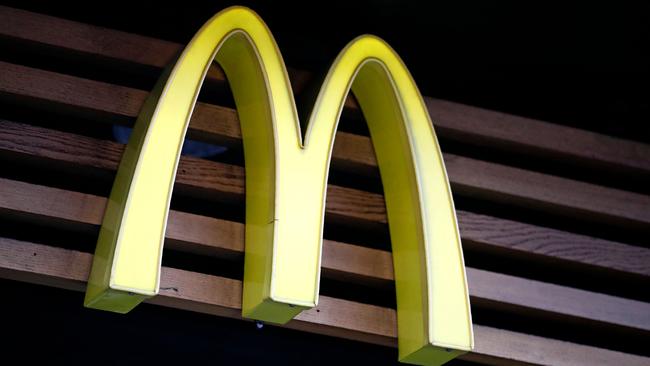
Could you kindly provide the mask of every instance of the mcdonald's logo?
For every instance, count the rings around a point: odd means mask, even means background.
[[[462,251],[453,203],[445,168],[430,118],[422,98],[410,74],[396,53],[380,39],[367,35],[356,38],[341,51],[327,74],[310,115],[306,130],[302,131],[285,65],[274,39],[263,21],[249,9],[234,6],[217,14],[200,29],[171,68],[162,76],[141,111],[117,173],[99,236],[85,299],[86,307],[125,313],[145,299],[158,294],[163,242],[174,179],[184,138],[197,97],[209,66],[216,59],[227,75],[241,122],[246,168],[246,229],[242,316],[274,323],[286,323],[303,310],[316,306],[318,297],[325,198],[330,158],[337,125],[347,93],[351,89],[357,99],[368,124],[383,182],[392,246],[397,297],[399,358],[403,362],[419,364],[441,364],[473,348],[471,316]]]

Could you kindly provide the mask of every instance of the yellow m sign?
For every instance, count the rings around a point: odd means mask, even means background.
[[[339,118],[347,94],[351,88],[368,123],[383,182],[392,244],[397,297],[399,353],[401,361],[420,364],[441,364],[473,348],[473,340],[470,310],[462,252],[453,203],[441,154],[429,115],[418,89],[401,60],[387,44],[374,36],[361,36],[347,45],[334,62],[325,79],[310,116],[303,136],[285,66],[275,41],[263,21],[249,9],[234,6],[221,12],[208,21],[193,38],[172,69],[165,73],[143,107],[119,168],[100,233],[84,304],[89,307],[126,313],[143,300],[158,293],[162,250],[171,193],[183,141],[198,94],[210,64],[216,59],[228,77],[241,123],[246,165],[246,229],[243,316],[275,323],[286,323],[303,310],[317,305],[318,297],[325,198],[331,152]]]

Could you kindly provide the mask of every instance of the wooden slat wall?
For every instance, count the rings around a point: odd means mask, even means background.
[[[626,339],[646,344],[650,333],[650,306],[646,292],[650,283],[650,251],[641,239],[628,242],[629,236],[603,238],[599,233],[572,233],[538,222],[503,217],[496,209],[482,213],[460,206],[458,214],[464,249],[477,256],[485,254],[505,265],[503,270],[477,260],[478,268],[468,261],[468,279],[473,310],[495,312],[509,319],[500,326],[475,324],[476,350],[463,359],[488,364],[524,363],[543,364],[650,364],[648,353],[634,346],[620,352]],[[101,133],[112,124],[132,125],[148,91],[109,82],[94,80],[70,72],[0,61],[0,101],[13,110],[12,114],[0,116],[0,159],[10,167],[0,178],[0,219],[86,235],[96,235],[107,198],[87,192],[106,192],[94,186],[83,192],[68,181],[86,179],[92,184],[109,187],[124,148]],[[444,153],[454,195],[540,215],[551,222],[578,218],[582,225],[606,226],[614,230],[643,234],[650,233],[650,196],[464,155]],[[528,156],[570,166],[586,166],[606,174],[623,174],[630,179],[647,180],[650,175],[650,146],[585,131],[425,97],[439,136],[470,146]],[[65,58],[146,74],[145,66],[158,72],[182,49],[182,45],[0,6],[0,41]],[[386,232],[386,214],[382,195],[357,187],[329,184],[325,222],[339,226],[337,240],[324,241],[323,277],[369,288],[390,288],[393,278],[390,252],[357,241],[349,231]],[[0,277],[83,291],[94,245],[71,249],[57,242],[36,243],[10,231],[15,238],[0,236]],[[318,308],[303,313],[287,327],[395,347],[396,330],[394,309],[323,295]],[[243,252],[243,224],[229,211],[217,215],[171,210],[166,245],[174,250],[241,264]],[[164,267],[161,295],[150,301],[160,305],[230,317],[239,317],[241,281],[193,270]],[[241,209],[244,198],[244,168],[235,162],[222,162],[183,156],[179,166],[174,195],[186,200],[199,197],[226,210]],[[226,106],[201,102],[191,121],[189,137],[238,149],[241,137],[236,111]],[[354,181],[376,180],[376,162],[369,137],[348,132],[337,132],[332,169]],[[588,289],[573,288],[574,282],[562,279],[562,272],[592,274],[614,281],[628,281],[638,287],[626,292],[591,283]],[[596,332],[596,336],[564,340],[562,334],[518,328],[519,318],[542,324],[547,321],[571,326],[573,334]],[[547,266],[559,275],[521,271],[519,261]],[[208,87],[225,88],[224,74],[216,66],[209,74]],[[291,70],[297,93],[310,77],[307,72]],[[624,340],[609,347],[597,337],[617,333]],[[358,109],[351,97],[345,105],[348,112]],[[38,175],[39,166],[48,172]]]
[[[650,223],[650,197],[638,194],[523,170],[449,154],[443,154],[453,190],[469,192],[479,197],[488,197],[529,207],[533,205],[543,210],[559,214],[588,216],[600,221],[609,221],[632,227],[644,226]],[[42,102],[55,103],[57,108],[78,109],[100,113],[107,117],[136,117],[148,92],[142,91],[0,62],[0,71],[5,75],[0,86],[0,91],[10,95],[29,98],[34,103]],[[236,112],[230,109],[199,103],[191,121],[190,130],[194,139],[208,132],[214,138],[205,140],[218,142],[241,138]],[[373,149],[369,138],[338,131],[333,155],[333,166],[371,167],[376,168]],[[346,197],[339,202],[352,202],[351,210],[358,207],[356,201]],[[374,211],[383,209],[383,199],[377,199],[375,205]],[[243,177],[243,168],[235,173],[232,169],[227,173]],[[378,220],[385,222],[385,216]]]

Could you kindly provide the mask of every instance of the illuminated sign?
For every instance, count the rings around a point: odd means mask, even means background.
[[[172,188],[184,138],[198,94],[210,64],[215,59],[225,71],[235,100],[242,130],[246,175],[246,229],[242,316],[274,323],[286,323],[303,310],[316,306],[318,300],[325,198],[331,153],[338,121],[350,88],[357,99],[368,124],[383,183],[392,245],[397,301],[399,355],[402,362],[439,365],[473,348],[470,308],[461,246],[452,198],[441,154],[426,106],[410,74],[396,53],[380,39],[366,35],[355,39],[341,51],[326,76],[303,135],[284,63],[274,39],[263,21],[249,9],[234,6],[218,13],[199,30],[171,69],[166,71],[144,105],[122,159],[110,197],[101,229],[86,293],[85,306],[125,313],[145,299],[158,294],[162,250]]]

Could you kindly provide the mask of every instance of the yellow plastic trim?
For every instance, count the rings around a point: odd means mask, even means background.
[[[246,167],[246,232],[243,316],[276,323],[285,323],[303,310],[317,305],[319,283],[325,199],[331,152],[339,118],[346,97],[351,87],[368,122],[383,182],[393,251],[397,298],[399,352],[401,361],[419,364],[441,364],[473,348],[473,341],[470,310],[462,252],[453,202],[443,161],[427,109],[410,74],[396,53],[380,39],[367,35],[355,39],[345,47],[334,62],[325,79],[312,111],[303,141],[293,95],[283,60],[274,39],[264,23],[252,10],[233,6],[217,14],[201,28],[185,49],[172,69],[164,74],[143,107],[119,168],[100,233],[86,296],[85,306],[119,312],[127,312],[143,300],[158,293],[163,242],[170,199],[182,144],[199,91],[211,62],[216,59],[227,75],[241,121]]]

